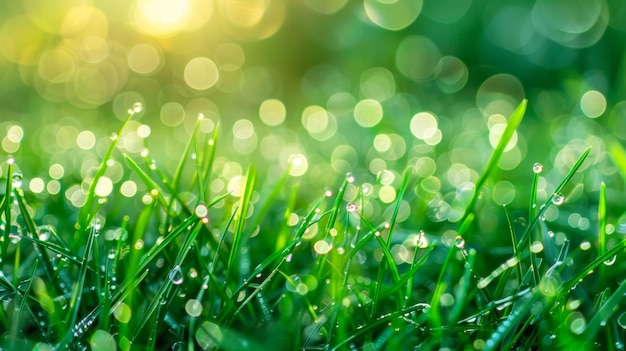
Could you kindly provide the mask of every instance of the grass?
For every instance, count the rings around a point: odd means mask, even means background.
[[[231,350],[353,350],[459,349],[470,350],[520,349],[524,350],[623,349],[626,325],[626,312],[622,301],[626,291],[623,274],[626,239],[607,230],[607,189],[603,183],[598,198],[596,230],[557,237],[544,217],[549,208],[566,206],[563,196],[591,151],[585,150],[544,203],[538,203],[537,185],[541,169],[536,170],[533,183],[528,185],[529,208],[523,226],[513,220],[506,206],[493,214],[484,204],[484,189],[498,173],[497,163],[527,109],[524,100],[511,116],[502,137],[472,190],[460,221],[431,223],[421,228],[396,220],[404,200],[424,209],[427,200],[414,190],[421,183],[409,167],[405,170],[388,218],[376,222],[362,213],[367,203],[375,200],[362,190],[349,202],[345,192],[358,182],[351,173],[336,188],[320,193],[312,203],[302,202],[301,192],[308,188],[290,177],[288,168],[283,175],[260,177],[253,165],[248,168],[238,194],[212,194],[209,187],[219,134],[217,127],[211,136],[199,135],[197,126],[173,173],[159,168],[146,156],[119,155],[116,146],[118,139],[113,137],[87,192],[84,207],[75,210],[75,225],[64,229],[38,225],[32,214],[38,200],[22,188],[19,174],[6,178],[1,204],[0,347],[9,350],[187,350],[208,349]],[[98,196],[97,184],[113,158],[121,159],[149,191],[137,195],[136,205],[115,210],[125,215],[113,217],[114,202]],[[505,215],[508,225],[492,233],[480,232],[480,218]],[[497,235],[510,241],[503,252],[481,247],[479,237]],[[609,151],[619,171],[624,173],[624,151],[617,142],[609,141]],[[13,175],[18,160],[9,157],[4,174]],[[193,170],[190,180],[183,179],[185,166]],[[125,121],[116,135],[122,135]]]

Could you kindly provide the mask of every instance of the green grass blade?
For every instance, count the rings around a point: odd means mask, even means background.
[[[27,229],[30,234],[36,236],[39,240],[40,235],[36,225],[33,219],[27,209],[27,206],[22,189],[17,188],[13,191],[20,209],[20,213]],[[53,278],[55,274],[51,259],[46,251],[41,249],[39,245],[35,244],[34,243],[33,247],[37,253],[41,261],[43,261],[44,265],[45,272],[47,277],[50,281],[54,281]]]
[[[202,164],[202,170],[201,174],[204,181],[204,194],[205,198],[209,196],[209,191],[210,187],[208,185],[210,180],[211,172],[213,168],[217,143],[217,139],[219,132],[219,123],[217,123],[214,129],[211,138],[207,142],[203,153]]]
[[[606,186],[604,182],[601,182],[600,192],[598,206],[598,232],[599,254],[601,256],[605,254],[607,249],[606,226],[607,226],[606,211]],[[601,264],[599,272],[600,276],[600,281],[602,285],[607,285],[606,276],[606,266]]]
[[[291,167],[287,167],[277,182],[273,186],[272,190],[270,194],[264,197],[265,199],[260,206],[258,211],[255,215],[255,219],[252,223],[252,228],[255,228],[260,225],[261,222],[271,207],[275,202],[279,195],[281,191],[284,187],[287,179],[288,179]]]
[[[604,262],[612,258],[626,248],[626,240],[622,240],[611,249],[600,255],[592,262],[571,278],[568,282],[564,284],[559,293],[557,300],[561,299],[583,280],[587,276],[600,265],[605,263]]]
[[[7,171],[7,178],[6,182],[5,195],[2,203],[4,210],[4,219],[7,224],[4,229],[2,247],[2,251],[0,257],[0,265],[5,261],[7,253],[10,240],[10,235],[11,227],[10,223],[12,223],[11,206],[10,195],[12,192],[12,181],[9,177],[13,171],[13,158],[11,157],[7,163],[8,164]]]
[[[254,167],[250,166],[247,172],[245,186],[242,190],[242,194],[237,209],[237,215],[232,245],[230,249],[230,255],[228,260],[226,277],[234,278],[237,283],[240,279],[240,274],[245,273],[240,271],[239,262],[241,246],[242,241],[245,241],[244,232],[247,220],[247,215],[254,187],[256,174]]]
[[[611,316],[617,312],[620,305],[626,294],[626,283],[621,283],[615,291],[605,302],[602,306],[595,314],[586,326],[584,333],[584,339],[590,343],[598,332]]]
[[[423,255],[417,260],[418,254],[417,256],[418,251],[416,247],[416,253],[412,264],[410,269],[404,273],[399,277],[398,281],[381,293],[380,296],[383,300],[386,296],[387,297],[396,291],[401,289],[406,283],[407,289],[412,289],[412,283],[418,270],[421,269],[430,256],[430,255],[435,248],[435,245],[430,245],[425,251]],[[410,297],[410,293],[408,293],[404,296]]]
[[[83,295],[83,289],[85,285],[88,268],[94,247],[96,233],[96,229],[92,227],[92,229],[89,234],[87,244],[84,255],[82,259],[78,276],[75,283],[71,299],[68,308],[69,308],[67,316],[66,325],[69,326],[74,326],[76,323]],[[66,334],[60,344],[59,348],[65,347],[69,342],[70,344],[73,337],[74,328],[71,328]]]
[[[461,222],[465,220],[469,214],[474,211],[474,207],[480,195],[480,190],[484,185],[489,177],[495,170],[502,155],[511,138],[522,120],[526,111],[527,101],[525,98],[518,106],[512,114],[502,135],[488,162],[486,167],[478,179],[476,183],[473,195],[465,210],[464,214],[461,219]],[[459,235],[465,237],[465,232],[459,231]]]
[[[605,138],[608,154],[612,160],[616,167],[623,181],[626,183],[626,149],[622,146],[620,142],[610,135]]]
[[[125,127],[133,115],[131,111],[119,128],[118,132],[112,136],[110,144],[102,159],[99,167],[95,174],[87,192],[85,203],[79,211],[77,220],[77,244],[73,245],[76,247],[82,242],[82,235],[78,235],[81,231],[86,230],[95,213],[92,207],[94,201],[96,197],[95,190],[99,180],[106,172],[108,168],[108,162],[112,156],[113,153]]]
[[[35,260],[33,266],[31,270],[30,277],[27,282],[23,295],[22,296],[16,288],[16,295],[19,296],[19,302],[15,300],[14,310],[14,314],[12,317],[11,326],[9,335],[11,335],[11,341],[14,342],[20,338],[19,329],[23,326],[24,314],[26,310],[32,312],[29,307],[27,310],[27,302],[31,288],[31,285],[35,276],[36,271],[38,264],[38,260]],[[11,346],[15,347],[15,345],[11,345],[8,349],[16,349],[11,347]]]
[[[590,152],[592,147],[588,147],[583,153],[567,174],[562,180],[551,195],[546,201],[545,205],[541,206],[538,212],[525,231],[518,243],[518,250],[522,250],[523,246],[525,246],[530,238],[531,233],[536,227],[539,221],[540,221],[548,207],[553,204],[555,197],[562,196],[561,193],[564,188],[574,175],[583,163]]]
[[[135,327],[134,337],[138,336],[141,331],[152,317],[159,307],[166,293],[170,291],[174,284],[181,284],[182,280],[174,279],[173,275],[177,275],[180,273],[182,278],[182,272],[179,272],[183,263],[190,250],[191,245],[195,242],[198,234],[202,226],[202,222],[198,221],[187,237],[174,263],[174,265],[167,278],[158,291],[150,303],[144,314]]]
[[[167,202],[163,194],[163,192],[160,186],[154,182],[148,174],[142,170],[136,162],[128,156],[129,155],[124,154],[124,158],[128,164],[131,168],[139,177],[149,189],[155,189],[157,193],[156,195],[156,199],[161,206],[165,209],[169,208]]]

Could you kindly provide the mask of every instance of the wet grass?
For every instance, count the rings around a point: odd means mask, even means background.
[[[424,209],[427,200],[414,190],[421,182],[409,167],[402,174],[395,201],[389,204],[389,218],[367,217],[364,210],[371,197],[352,174],[306,203],[300,195],[308,187],[289,177],[289,168],[282,174],[263,176],[250,164],[237,193],[212,194],[209,187],[219,135],[217,127],[211,136],[199,135],[197,126],[173,172],[158,168],[146,155],[122,155],[116,149],[117,138],[113,137],[87,192],[84,207],[74,210],[74,225],[63,229],[37,224],[33,214],[39,203],[22,188],[22,176],[6,177],[1,202],[0,347],[9,350],[198,350],[360,350],[455,349],[474,350],[518,349],[522,350],[623,349],[626,326],[624,263],[625,240],[620,232],[607,231],[608,217],[607,187],[602,183],[597,202],[596,226],[583,233],[555,235],[544,215],[550,208],[564,206],[565,191],[591,152],[586,149],[543,203],[538,203],[537,186],[543,166],[535,165],[533,183],[528,185],[529,208],[522,227],[510,217],[511,209],[495,207],[500,213],[486,211],[484,189],[498,172],[498,161],[525,113],[526,100],[515,111],[470,195],[458,193],[466,207],[459,221],[431,223],[415,228],[415,222],[397,220],[404,200]],[[135,204],[119,218],[110,215],[116,203],[98,196],[97,184],[113,158],[120,159],[148,191],[136,195]],[[484,216],[505,216],[507,225],[493,232],[482,232],[478,223]],[[508,242],[503,251],[481,247],[479,237],[498,236]],[[618,143],[609,141],[609,151],[619,171],[624,173],[624,151]],[[4,174],[13,175],[16,160],[10,158]],[[347,189],[358,190],[356,197],[346,200]],[[184,179],[184,167],[193,169],[191,179]]]

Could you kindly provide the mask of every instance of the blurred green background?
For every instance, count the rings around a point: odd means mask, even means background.
[[[398,220],[419,226],[460,219],[467,197],[504,129],[508,116],[524,97],[530,99],[527,115],[500,162],[501,171],[485,189],[484,204],[490,206],[510,205],[522,210],[527,207],[535,162],[543,163],[538,192],[539,201],[544,201],[588,145],[593,151],[567,190],[565,206],[548,210],[546,218],[572,230],[591,231],[600,181],[608,183],[610,232],[624,231],[624,182],[604,143],[626,141],[626,3],[620,0],[472,1],[468,0],[153,0],[122,1],[56,0],[3,1],[0,5],[0,133],[2,154],[14,156],[30,195],[69,207],[82,206],[89,183],[111,138],[136,101],[143,105],[120,137],[119,150],[135,158],[147,155],[166,173],[174,169],[201,113],[200,132],[209,135],[219,123],[218,156],[210,186],[213,194],[238,193],[248,163],[256,163],[262,181],[275,182],[291,162],[293,181],[301,183],[301,196],[311,202],[352,172],[357,180],[347,192],[346,200],[355,199],[360,189],[372,199],[362,211],[372,219],[387,216],[405,167],[413,168],[418,182],[401,206]],[[126,167],[118,153],[97,191],[98,195],[129,202],[148,190]],[[63,215],[63,206],[45,209],[39,204],[34,211],[40,222],[55,225]],[[492,230],[498,223],[487,216],[480,223],[484,231]],[[418,197],[427,207],[415,208],[410,199]]]

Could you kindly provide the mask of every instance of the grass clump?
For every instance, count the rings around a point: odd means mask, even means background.
[[[86,191],[84,206],[69,213],[75,225],[56,228],[37,224],[34,214],[41,206],[22,185],[22,176],[15,171],[19,160],[7,159],[1,204],[0,343],[3,349],[91,350],[281,350],[528,349],[623,349],[626,312],[621,302],[626,290],[621,271],[626,240],[607,231],[607,196],[604,184],[598,198],[596,230],[571,234],[544,219],[548,209],[563,206],[565,190],[591,151],[586,149],[544,203],[538,203],[537,186],[543,165],[535,165],[533,183],[528,185],[529,208],[517,220],[510,217],[514,210],[503,207],[498,214],[485,211],[484,189],[498,172],[497,164],[526,110],[525,101],[516,109],[477,183],[458,191],[456,201],[463,210],[457,222],[397,221],[404,200],[422,209],[432,199],[419,193],[420,181],[409,167],[403,173],[395,201],[389,204],[388,218],[364,215],[369,202],[376,201],[351,173],[340,184],[321,193],[311,203],[302,200],[303,185],[298,185],[286,169],[282,175],[263,175],[251,165],[234,191],[214,194],[209,187],[218,141],[218,127],[212,135],[201,135],[196,128],[174,171],[161,170],[147,155],[119,155],[116,150],[117,137],[113,138]],[[122,209],[99,193],[99,182],[114,158],[121,159],[147,189]],[[488,233],[480,232],[479,221],[486,216],[506,216],[507,226]],[[485,247],[478,238],[498,235],[509,244],[498,248]],[[620,144],[611,144],[619,158]],[[347,191],[357,195],[346,201]]]

